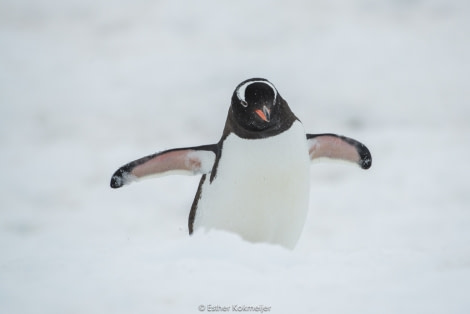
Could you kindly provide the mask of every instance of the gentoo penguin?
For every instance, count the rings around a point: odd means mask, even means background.
[[[224,130],[220,141],[215,144],[166,150],[131,162],[118,169],[111,178],[111,188],[118,188],[133,181],[152,175],[163,175],[177,173],[202,175],[189,215],[188,225],[190,234],[199,229],[221,229],[236,233],[246,240],[253,242],[265,242],[277,244],[293,249],[300,236],[306,219],[309,203],[309,161],[321,157],[339,159],[354,162],[364,169],[368,169],[372,162],[371,154],[364,144],[350,138],[333,134],[306,134],[301,122],[293,113],[272,83],[263,78],[253,78],[242,82],[236,88],[233,94]]]

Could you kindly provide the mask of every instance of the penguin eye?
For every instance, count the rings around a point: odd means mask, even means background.
[[[241,100],[240,102],[242,106],[246,108],[248,105],[248,104],[245,100]]]

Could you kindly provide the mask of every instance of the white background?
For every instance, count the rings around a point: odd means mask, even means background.
[[[0,188],[0,313],[199,313],[198,305],[270,305],[272,313],[468,313],[470,309],[470,197],[469,193],[470,115],[470,6],[467,1],[367,1],[179,1],[3,0],[0,4],[0,161],[2,176]],[[276,246],[246,243],[234,235],[218,232],[187,237],[187,215],[200,178],[176,176],[144,181],[116,191],[109,188],[110,175],[124,163],[162,149],[216,143],[221,134],[233,89],[241,81],[258,75],[272,81],[310,133],[332,132],[347,135],[367,144],[375,160],[369,172],[344,163],[313,163],[311,169],[310,213],[301,240],[293,253]]]

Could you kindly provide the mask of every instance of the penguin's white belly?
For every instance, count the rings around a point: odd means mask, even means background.
[[[194,224],[194,229],[222,229],[237,233],[248,241],[274,243],[293,248],[299,239],[307,215],[309,199],[309,158],[306,137],[302,124],[296,120],[290,129],[274,137],[252,140],[239,138],[233,132],[225,140],[215,179],[211,183],[208,175],[202,186],[201,197],[198,203]]]

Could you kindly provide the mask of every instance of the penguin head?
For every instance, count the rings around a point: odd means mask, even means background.
[[[277,128],[280,124],[281,115],[279,114],[281,106],[285,103],[272,83],[265,79],[259,78],[253,78],[244,81],[237,86],[233,94],[231,104],[231,111],[237,123],[243,128],[250,131],[263,131],[268,129]]]

